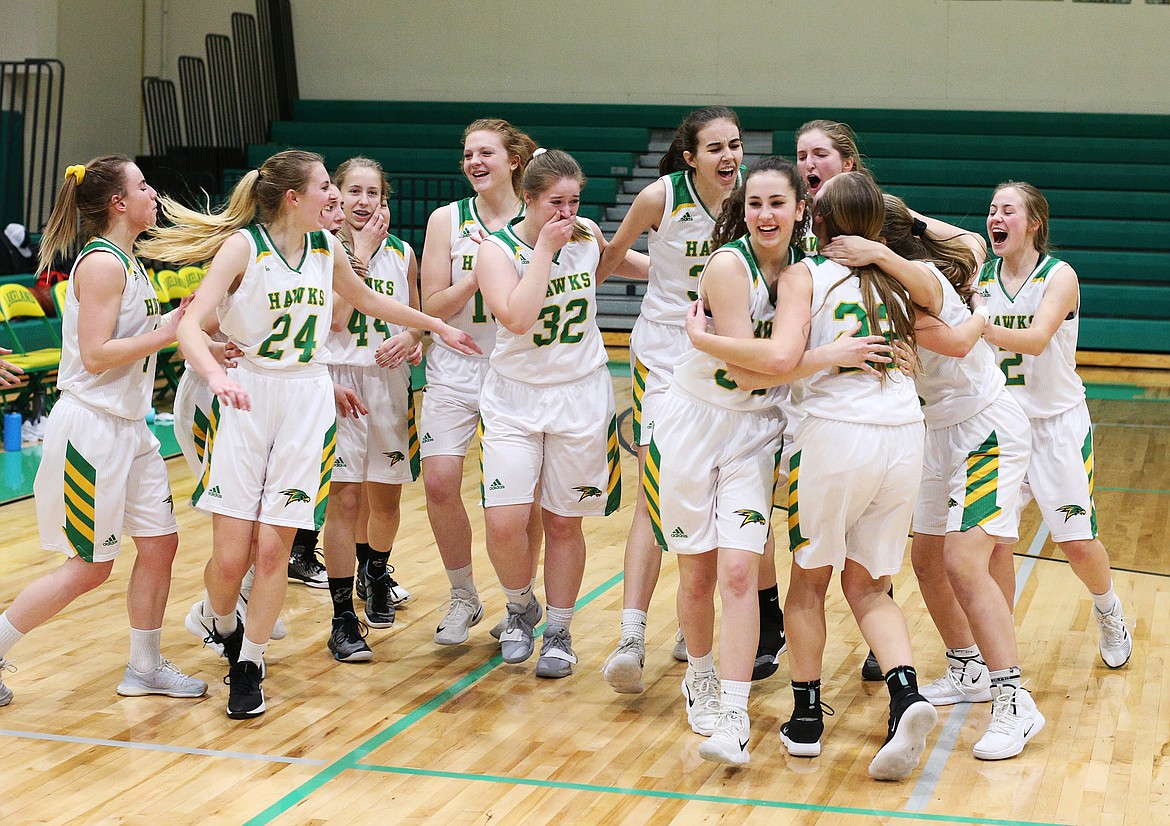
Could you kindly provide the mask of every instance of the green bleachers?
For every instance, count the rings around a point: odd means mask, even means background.
[[[272,123],[272,143],[288,145],[408,147],[442,149],[457,163],[461,156],[463,124],[344,122],[317,122],[280,121]],[[595,151],[644,152],[650,137],[650,130],[645,128],[592,127],[587,126],[519,126],[541,146],[574,150],[583,146]]]
[[[1101,191],[1051,188],[1045,191],[1052,217],[1071,218],[1096,218],[1154,220],[1170,220],[1170,198],[1163,192],[1122,192],[1111,190]],[[916,210],[925,214],[986,214],[993,190],[994,184],[967,187],[882,183],[883,189],[902,198]]]

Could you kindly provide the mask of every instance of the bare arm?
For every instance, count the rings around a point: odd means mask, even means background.
[[[452,284],[450,235],[451,231],[450,206],[443,206],[432,212],[427,225],[423,249],[421,278],[422,306],[426,312],[446,320],[458,313],[473,297],[479,285],[473,274]]]
[[[1033,356],[1040,355],[1065,319],[1078,310],[1079,290],[1077,275],[1071,266],[1065,265],[1052,275],[1040,305],[1029,327],[1025,329],[1008,329],[995,324],[988,325],[982,336],[990,343],[1004,350]]]
[[[571,238],[576,219],[554,217],[542,227],[529,264],[522,277],[517,275],[514,265],[505,252],[494,243],[482,244],[475,266],[475,275],[488,308],[500,324],[514,334],[524,334],[535,324],[546,298],[553,257]]]
[[[164,317],[158,329],[128,338],[113,338],[119,314],[123,292],[128,285],[125,267],[114,255],[92,254],[84,258],[73,275],[74,285],[79,304],[78,344],[83,365],[88,372],[96,374],[147,358],[175,340],[176,328],[186,309],[186,303]]]
[[[956,358],[963,358],[970,352],[980,339],[989,323],[982,314],[975,314],[955,327],[950,326],[935,317],[919,313],[916,317],[915,327],[917,343],[925,348],[941,355]]]
[[[603,252],[597,275],[599,283],[612,274],[633,278],[648,278],[648,265],[644,275],[637,268],[632,275],[618,268],[630,260],[627,255],[635,241],[645,232],[657,227],[665,209],[666,191],[664,182],[660,180],[649,185],[638,194],[614,236]]]

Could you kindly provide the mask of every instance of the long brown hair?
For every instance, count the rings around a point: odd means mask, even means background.
[[[49,268],[56,256],[73,254],[80,245],[92,237],[104,233],[110,225],[110,210],[113,197],[124,192],[127,165],[134,162],[128,157],[118,153],[95,158],[84,164],[84,172],[78,172],[75,167],[69,167],[42,237],[39,254],[38,272]]]
[[[496,133],[501,138],[501,142],[507,154],[518,159],[519,163],[516,169],[512,170],[512,186],[517,197],[521,197],[523,174],[538,145],[532,138],[504,119],[496,118],[481,118],[474,121],[464,130],[461,143],[466,144],[467,138],[475,131],[486,131]]]
[[[711,122],[724,119],[730,121],[739,131],[740,125],[738,115],[730,108],[723,106],[713,106],[695,110],[689,113],[678,127],[670,145],[660,160],[658,168],[660,176],[691,168],[685,159],[685,153],[698,154],[698,134],[701,129]]]
[[[793,163],[780,156],[770,156],[761,159],[752,164],[744,178],[743,183],[730,193],[716,222],[712,240],[715,249],[748,234],[745,216],[746,184],[754,175],[769,171],[777,172],[789,181],[797,201],[808,201],[805,183]],[[806,207],[804,218],[794,227],[790,245],[799,240],[804,222],[808,219],[810,212]]]
[[[947,279],[965,302],[974,291],[972,281],[978,267],[976,257],[969,247],[957,238],[935,239],[926,235],[926,225],[914,217],[904,202],[898,197],[883,193],[885,215],[881,233],[888,247],[905,259],[932,262]]]
[[[138,251],[145,257],[164,260],[179,265],[203,263],[210,260],[232,233],[258,220],[262,223],[270,223],[278,216],[286,193],[290,190],[302,193],[306,190],[312,168],[317,164],[323,165],[323,158],[319,154],[298,150],[285,150],[270,157],[259,169],[250,171],[236,184],[226,205],[217,211],[200,211],[191,209],[168,197],[159,197],[159,206],[172,225],[153,229]]]
[[[860,172],[845,172],[832,178],[830,184],[821,190],[814,207],[817,217],[821,222],[821,233],[827,241],[839,235],[856,235],[877,241],[881,235],[885,210],[882,194],[871,178]],[[864,307],[869,319],[871,334],[892,336],[914,347],[916,340],[911,300],[907,290],[895,279],[873,265],[850,269],[850,274],[837,283],[834,288],[854,275],[859,278]],[[886,307],[888,329],[882,329],[883,323],[879,311],[880,304]]]
[[[1033,240],[1034,248],[1043,256],[1050,252],[1049,229],[1049,205],[1046,198],[1037,187],[1029,183],[1009,180],[998,185],[993,192],[993,196],[1003,189],[1008,188],[1016,188],[1022,195],[1028,219],[1038,221],[1039,225]]]

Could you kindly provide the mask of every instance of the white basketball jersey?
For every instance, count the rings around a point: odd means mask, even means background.
[[[533,327],[523,334],[514,334],[501,325],[497,329],[495,345],[490,358],[491,368],[500,375],[516,381],[539,385],[556,384],[579,380],[607,363],[607,356],[596,320],[596,274],[600,253],[597,241],[591,238],[584,241],[569,241],[553,258],[545,302]],[[484,243],[494,243],[506,252],[512,260],[518,275],[523,278],[534,250],[518,237],[510,225],[490,236]]]
[[[330,363],[360,366],[375,366],[375,351],[387,339],[401,332],[403,328],[374,317],[370,317],[355,308],[351,312],[345,328],[341,331],[329,331],[328,342]],[[365,282],[371,289],[409,306],[411,285],[408,276],[409,263],[412,252],[409,244],[390,234],[384,244],[375,254],[370,262]]]
[[[993,348],[981,338],[964,358],[954,358],[940,355],[921,346],[916,349],[922,366],[914,379],[922,402],[927,427],[931,429],[945,428],[966,420],[980,412],[996,398],[1004,385],[1004,377],[997,365]],[[941,284],[943,296],[939,319],[952,328],[971,319],[971,313],[952,285],[932,263],[928,265]]]
[[[884,425],[902,425],[924,420],[914,382],[890,364],[883,382],[859,369],[831,367],[795,382],[790,386],[791,400],[800,415],[847,422]],[[879,319],[869,319],[858,279],[848,268],[818,256],[804,259],[812,274],[811,328],[806,349],[811,350],[830,343],[859,322],[863,325],[857,335],[890,334],[883,304],[878,304]]]
[[[96,252],[107,252],[116,257],[125,270],[125,283],[120,301],[119,312],[112,335],[114,339],[131,338],[154,330],[159,326],[161,310],[157,295],[140,262],[104,238],[95,237],[84,246],[74,264],[66,293],[62,323],[62,349],[57,386],[63,392],[68,392],[87,405],[118,417],[134,420],[144,418],[151,405],[155,376],[156,354],[95,374],[88,372],[82,362],[78,338],[79,320],[79,307],[73,275],[84,257]]]
[[[477,211],[474,198],[468,198],[448,205],[451,229],[450,248],[451,283],[454,284],[471,275],[480,244],[472,238],[484,239],[491,234],[482,221]],[[488,358],[494,347],[497,324],[484,302],[481,292],[477,290],[470,301],[451,317],[447,319],[447,323],[470,334],[484,355],[473,358]],[[437,336],[433,336],[432,346],[445,349],[451,349]]]
[[[701,401],[732,410],[751,411],[777,406],[787,391],[779,387],[747,391],[739,388],[728,372],[726,363],[708,354],[693,349],[674,370],[673,385]],[[750,278],[749,310],[755,338],[770,338],[775,309],[767,283],[759,267],[747,236],[718,248],[712,255],[731,255],[738,260],[746,276]],[[790,264],[795,258],[795,251],[790,251]]]
[[[327,340],[332,314],[334,238],[324,230],[306,234],[302,258],[295,267],[285,260],[262,225],[254,224],[239,230],[250,243],[252,258],[236,291],[225,296],[217,310],[221,330],[236,344],[249,362],[263,369],[294,369],[328,362]]]
[[[999,365],[1008,386],[1029,418],[1049,418],[1077,406],[1085,399],[1084,387],[1075,369],[1075,357],[1079,326],[1079,306],[1060,325],[1042,353],[1037,356],[998,350]],[[1009,295],[1003,284],[1001,275],[1002,259],[985,262],[980,272],[978,287],[992,314],[992,322],[1007,329],[1023,329],[1029,327],[1042,301],[1049,277],[1066,263],[1045,254],[1014,297]]]
[[[641,303],[640,315],[649,321],[683,327],[686,312],[698,296],[698,280],[704,266],[713,250],[712,237],[715,226],[715,218],[694,189],[692,174],[689,170],[671,173],[661,178],[666,190],[665,208],[657,228],[648,233],[648,249],[650,264],[647,291]]]

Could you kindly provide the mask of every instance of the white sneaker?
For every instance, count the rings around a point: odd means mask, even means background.
[[[1032,738],[1043,729],[1046,721],[1037,708],[1030,692],[1022,688],[1006,687],[1001,689],[993,701],[991,721],[987,731],[974,747],[973,752],[976,758],[987,760],[1005,759],[1018,755]]]
[[[747,747],[750,740],[750,722],[747,712],[721,705],[714,731],[707,741],[700,745],[699,754],[704,760],[735,765],[745,765],[749,763],[750,757]]]
[[[505,614],[489,632],[490,636],[497,640],[501,638],[502,634],[507,630],[508,622],[508,615],[506,610]],[[538,625],[543,616],[543,610],[537,601],[539,610],[537,612],[536,622]]]
[[[932,705],[920,696],[905,705],[897,715],[891,715],[887,740],[871,762],[868,770],[871,777],[880,780],[901,780],[910,774],[917,766],[925,750],[927,737],[937,724],[937,713]]]
[[[642,678],[645,656],[645,645],[644,640],[631,636],[622,640],[607,660],[602,670],[603,677],[617,694],[639,694],[645,691]]]
[[[3,673],[5,670],[12,671],[16,670],[15,666],[10,665],[4,660],[0,658],[0,707],[8,705],[13,698],[13,694],[12,690],[6,687],[3,682]]]
[[[675,645],[672,651],[672,655],[675,660],[679,662],[688,662],[687,652],[685,639],[681,627],[677,632]]]
[[[207,689],[207,684],[203,681],[184,674],[168,660],[164,659],[153,671],[144,673],[136,671],[132,666],[127,665],[123,679],[116,689],[118,694],[124,696],[136,696],[159,695],[181,698],[195,698],[203,696]]]
[[[710,737],[714,733],[722,707],[720,703],[720,681],[715,671],[698,674],[688,665],[681,689],[686,705],[687,718],[692,730],[698,734]]]
[[[1128,629],[1136,627],[1136,622],[1132,619],[1123,616],[1120,601],[1118,601],[1112,613],[1102,614],[1094,608],[1093,613],[1099,626],[1100,637],[1099,648],[1102,659],[1111,668],[1118,668],[1126,664],[1131,655],[1133,642]]]
[[[965,661],[947,657],[948,667],[942,676],[931,683],[921,687],[920,694],[934,706],[944,706],[963,703],[989,702],[991,698],[990,677],[989,670],[984,662],[974,659]]]
[[[278,616],[271,633],[270,639],[275,641],[285,639],[288,634],[287,627],[282,619]],[[246,622],[247,610],[247,598],[242,591],[237,601],[237,613],[240,618],[240,622]]]
[[[204,601],[200,600],[193,604],[184,620],[184,626],[189,632],[203,641],[205,646],[219,656],[223,656],[223,645],[215,640],[213,633],[213,618],[203,616]]]
[[[451,602],[444,617],[436,628],[433,641],[440,645],[455,645],[464,643],[468,638],[470,628],[478,624],[483,619],[484,609],[478,595],[464,589],[455,588],[450,590]]]

